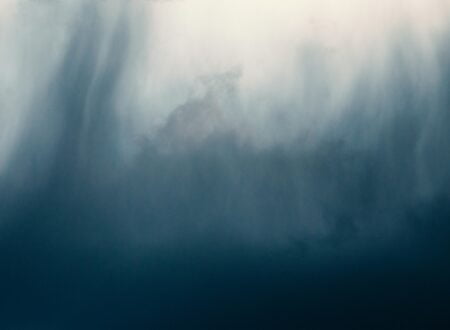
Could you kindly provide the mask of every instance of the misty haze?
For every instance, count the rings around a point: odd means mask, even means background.
[[[100,1],[2,0],[0,10],[0,329],[450,329],[450,0],[297,0],[176,0],[156,1],[106,0]]]

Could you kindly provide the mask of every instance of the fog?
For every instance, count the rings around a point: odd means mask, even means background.
[[[6,293],[1,300],[0,325],[7,329],[216,328],[390,328],[444,328],[448,321],[449,227],[450,170],[450,76],[449,35],[450,2],[446,0],[371,1],[367,0],[317,1],[234,0],[100,1],[4,0],[0,6],[0,234],[1,286]]]

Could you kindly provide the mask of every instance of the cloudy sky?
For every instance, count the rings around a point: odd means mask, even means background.
[[[0,15],[0,329],[218,329],[446,329],[450,324],[450,84],[450,1],[446,0],[239,0],[1,0]]]

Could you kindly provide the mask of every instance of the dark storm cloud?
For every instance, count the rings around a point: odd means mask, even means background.
[[[135,157],[128,163],[123,160],[121,122],[116,103],[132,46],[127,11],[118,16],[107,36],[95,6],[87,6],[73,30],[48,86],[33,100],[31,117],[0,182],[0,265],[0,327],[7,329],[167,329],[240,328],[244,329],[415,328],[444,328],[448,323],[449,290],[450,184],[449,78],[450,74],[448,34],[435,46],[439,70],[437,89],[425,94],[405,64],[414,45],[406,43],[395,51],[382,91],[374,94],[370,73],[362,74],[345,113],[311,143],[304,143],[303,132],[285,142],[259,148],[241,136],[241,126],[230,119],[230,107],[238,98],[239,70],[204,78],[205,95],[188,98],[171,112],[166,121],[151,135],[138,136]],[[285,118],[268,125],[280,130],[297,116],[287,108]],[[311,89],[324,87],[319,76],[311,81]],[[313,65],[311,71],[317,77],[321,70]]]

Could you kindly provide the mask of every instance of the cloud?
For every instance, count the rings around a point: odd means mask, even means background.
[[[6,69],[0,79],[2,98],[0,156],[0,263],[9,269],[0,275],[2,322],[5,328],[174,328],[300,328],[328,328],[336,322],[364,328],[394,323],[407,327],[429,327],[449,319],[441,312],[448,301],[448,198],[450,194],[448,111],[450,101],[447,90],[450,71],[446,2],[371,2],[291,1],[275,6],[273,2],[193,1],[176,2],[23,3],[12,18],[1,23],[0,58]]]

